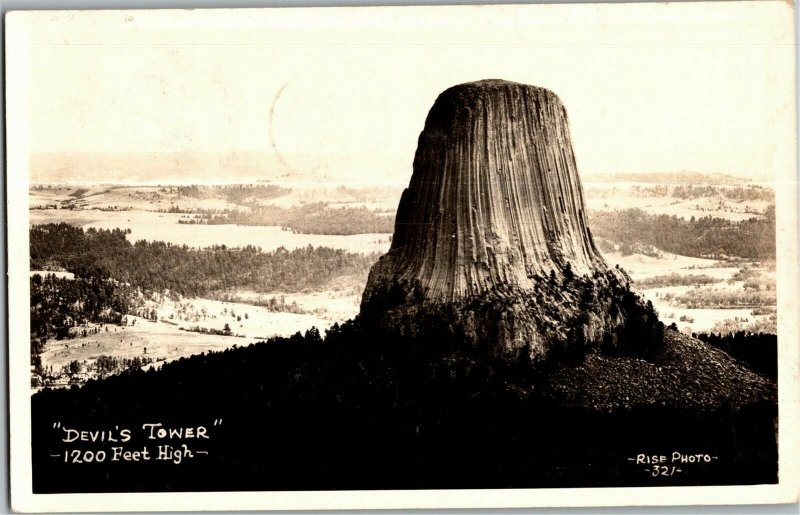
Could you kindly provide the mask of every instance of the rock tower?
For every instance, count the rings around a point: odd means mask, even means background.
[[[430,111],[418,141],[411,180],[400,200],[391,248],[371,270],[361,306],[362,319],[388,329],[421,336],[445,327],[453,337],[506,354],[524,351],[532,357],[542,357],[555,348],[569,346],[618,345],[628,319],[645,306],[628,288],[628,277],[619,270],[609,268],[595,246],[587,224],[583,195],[571,142],[566,110],[557,96],[548,89],[500,80],[486,80],[454,86],[440,94]],[[620,299],[608,298],[627,294],[635,298]]]

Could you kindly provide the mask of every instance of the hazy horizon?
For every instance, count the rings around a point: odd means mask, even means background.
[[[289,160],[306,166],[287,169],[278,157],[269,153],[249,152],[214,153],[203,152],[189,153],[135,153],[55,152],[30,155],[30,184],[55,184],[94,185],[103,184],[152,186],[157,185],[215,184],[268,183],[319,184],[406,187],[408,179],[374,181],[366,177],[353,178],[344,175],[346,164],[339,170],[331,169],[327,163],[337,160],[347,163],[341,156],[283,156],[284,161]],[[610,176],[624,176],[633,174],[690,176],[697,175],[750,182],[765,182],[769,177],[739,176],[721,171],[697,172],[693,170],[652,170],[644,173],[631,170],[609,170],[579,174],[585,182]],[[408,177],[412,173],[409,164]]]

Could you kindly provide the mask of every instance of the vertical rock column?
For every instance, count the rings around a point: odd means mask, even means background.
[[[362,317],[386,328],[421,335],[441,317],[444,324],[459,326],[457,332],[470,341],[482,341],[507,352],[527,347],[532,356],[542,355],[575,328],[575,308],[568,306],[571,296],[586,298],[586,289],[608,288],[607,281],[625,283],[625,277],[609,268],[598,252],[587,227],[583,195],[572,147],[566,111],[558,97],[547,89],[499,80],[487,80],[455,86],[443,92],[431,108],[418,142],[411,182],[400,199],[391,250],[372,268],[362,301]],[[624,313],[600,313],[583,328],[591,342],[602,338],[602,332],[624,322]],[[567,298],[557,313],[540,304],[553,301],[552,296]],[[576,276],[598,283],[571,287],[563,281]]]

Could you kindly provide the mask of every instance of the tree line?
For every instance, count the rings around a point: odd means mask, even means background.
[[[632,190],[639,194],[646,194],[652,196],[666,197],[670,196],[686,200],[713,197],[720,197],[736,201],[758,201],[762,200],[774,202],[774,193],[772,189],[760,185],[732,186],[721,186],[697,184],[680,184],[676,185],[662,184],[663,185],[645,186],[633,185]]]
[[[733,308],[775,306],[777,301],[776,292],[772,290],[761,291],[749,289],[737,290],[719,289],[712,287],[693,288],[682,294],[675,295],[668,293],[664,295],[665,299],[676,305],[691,309],[710,308]]]
[[[743,331],[728,334],[716,333],[709,334],[705,333],[691,335],[725,352],[731,356],[743,362],[750,368],[775,380],[777,379],[778,356],[777,341],[777,335],[759,332],[755,333]]]
[[[609,211],[593,211],[589,213],[590,227],[594,236],[607,239],[622,245],[634,246],[638,244],[648,244],[670,253],[694,257],[715,257],[736,256],[751,259],[775,259],[775,214],[773,205],[763,216],[740,221],[732,221],[710,216],[686,219],[673,215],[657,215],[649,214],[640,209],[632,209]]]
[[[90,323],[105,324],[119,324],[123,315],[129,311],[131,293],[128,287],[106,279],[98,273],[73,280],[55,277],[53,274],[43,276],[35,275],[30,278],[31,295],[30,310],[31,338],[37,353],[41,351],[40,342],[54,336],[59,339],[70,338],[70,328]]]
[[[281,247],[271,252],[261,252],[257,247],[250,245],[243,248],[228,248],[223,245],[199,250],[169,243],[140,241],[132,243],[125,239],[130,230],[115,229],[111,230],[83,229],[62,223],[32,226],[30,230],[31,270],[40,270],[47,266],[57,265],[81,278],[93,276],[111,278],[144,291],[161,292],[165,290],[185,296],[203,296],[238,287],[247,287],[260,293],[281,292],[293,293],[322,287],[332,278],[348,275],[365,276],[377,258],[376,254],[365,255],[332,248],[311,246],[290,250]]]
[[[375,233],[392,233],[394,229],[394,217],[382,215],[363,206],[332,208],[322,201],[287,208],[271,205],[252,206],[247,210],[198,210],[199,216],[181,223],[203,223],[211,225],[224,224],[278,226],[302,234],[348,235]]]
[[[170,186],[162,187],[159,191],[165,194],[176,194],[180,197],[199,199],[221,198],[237,204],[244,204],[253,201],[253,199],[262,200],[279,197],[290,193],[291,189],[269,184],[235,184],[233,185],[202,185]]]
[[[30,343],[31,365],[35,367],[37,373],[41,371],[41,361],[40,356],[48,339],[54,337],[59,340],[71,338],[78,335],[82,325],[81,335],[86,336],[91,332],[100,332],[100,327],[89,327],[88,324],[120,324],[124,315],[130,311],[133,295],[129,287],[110,280],[95,270],[82,277],[74,279],[59,278],[51,274],[44,277],[38,274],[30,277]]]
[[[722,187],[707,185],[700,185],[687,184],[675,186],[671,195],[683,199],[694,199],[708,197],[723,197],[731,200],[740,201],[774,201],[774,193],[772,189],[756,185],[729,187]]]
[[[664,275],[660,275],[639,279],[635,281],[637,286],[644,289],[677,286],[685,286],[708,285],[723,282],[721,278],[714,277],[704,274],[680,274],[674,272]]]

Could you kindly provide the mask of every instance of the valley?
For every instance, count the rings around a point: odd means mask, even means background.
[[[32,185],[30,192],[30,227],[62,223],[86,231],[124,230],[135,254],[140,242],[169,244],[177,259],[209,257],[216,254],[224,285],[201,279],[182,293],[174,288],[191,269],[157,280],[146,275],[158,272],[158,264],[136,276],[117,272],[108,279],[128,284],[139,281],[136,308],[129,307],[123,324],[86,322],[69,327],[67,337],[45,336],[34,371],[33,387],[79,384],[132,365],[151,367],[189,355],[246,345],[274,336],[287,336],[316,327],[323,335],[332,324],[343,322],[357,315],[369,265],[390,247],[392,233],[306,234],[307,227],[329,233],[328,225],[314,222],[313,217],[350,217],[354,229],[336,232],[358,232],[357,214],[392,221],[402,187],[347,187],[339,185],[288,183],[244,186]],[[746,331],[776,333],[774,249],[747,248],[748,257],[703,251],[703,245],[713,245],[713,239],[701,241],[684,255],[660,249],[645,239],[610,231],[611,240],[593,220],[609,222],[636,209],[647,223],[663,224],[662,214],[688,225],[705,216],[726,221],[725,231],[748,230],[739,222],[768,220],[774,201],[769,186],[738,181],[709,184],[656,184],[606,178],[601,182],[585,181],[585,197],[596,242],[609,266],[619,265],[656,308],[662,321],[685,333]],[[281,267],[307,259],[291,254],[283,261],[265,262],[237,271],[224,268],[245,259],[237,256],[238,249],[249,248],[248,263],[262,254],[301,251],[323,247],[342,252],[341,256],[311,255],[316,279],[301,285],[289,275],[284,280],[248,281],[248,277],[260,277],[262,266]],[[275,212],[291,222],[304,212],[311,222],[295,227],[272,225],[186,222],[213,213]],[[32,274],[56,274],[60,280],[76,280],[74,271],[59,261],[56,251],[51,262],[32,264]],[[102,256],[96,264],[121,270],[112,256]],[[120,361],[115,368],[106,365],[109,357]],[[218,269],[204,269],[207,275]]]

